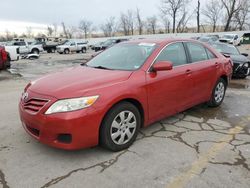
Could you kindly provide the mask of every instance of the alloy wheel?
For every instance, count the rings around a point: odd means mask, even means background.
[[[123,111],[119,113],[114,119],[111,126],[110,131],[111,138],[114,143],[118,145],[122,145],[128,143],[131,139],[135,133],[137,124],[136,118],[133,112],[129,111]]]
[[[218,103],[219,103],[223,100],[225,92],[225,87],[223,83],[221,82],[219,82],[216,87],[215,89],[214,98],[217,104]]]

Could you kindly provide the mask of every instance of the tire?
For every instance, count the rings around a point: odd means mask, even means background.
[[[8,55],[7,57],[7,62],[5,63],[5,67],[6,69],[11,67],[11,59]]]
[[[141,116],[139,110],[132,104],[128,102],[121,102],[114,106],[106,115],[102,123],[100,130],[100,144],[105,148],[117,152],[115,151],[120,151],[125,149],[132,145],[136,138],[141,124]],[[113,132],[113,136],[112,138],[112,134]],[[124,121],[121,120],[124,119]]]
[[[84,53],[86,53],[87,49],[86,51],[86,48],[82,48],[81,52]]]
[[[227,84],[224,79],[220,78],[217,82],[214,88],[213,89],[212,95],[210,101],[208,103],[209,106],[212,107],[217,107],[221,105],[224,99],[227,86]]]
[[[32,49],[32,52],[30,53],[35,54],[39,54],[39,50],[37,49]]]
[[[69,52],[69,49],[65,49],[64,52],[65,54],[69,54],[70,50]]]

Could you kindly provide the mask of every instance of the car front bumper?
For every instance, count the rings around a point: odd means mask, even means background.
[[[22,101],[20,101],[19,106],[19,112],[21,121],[24,128],[28,134],[42,143],[54,147],[69,150],[73,150],[90,147],[98,145],[99,139],[99,127],[101,123],[102,119],[100,114],[101,112],[93,108],[87,108],[82,110],[70,112],[61,113],[57,113],[49,115],[44,114],[47,109],[52,103],[50,102],[46,105],[38,113],[34,114],[26,110]]]
[[[233,72],[233,77],[242,77],[249,76],[250,74],[250,63],[246,62],[247,63],[234,63]],[[248,67],[243,66],[243,64],[248,64]]]

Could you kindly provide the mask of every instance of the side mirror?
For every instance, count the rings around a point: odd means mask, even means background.
[[[246,57],[248,57],[248,55],[249,54],[245,53],[240,54]]]
[[[230,58],[232,57],[228,54],[224,53],[221,53],[225,56],[223,57]]]
[[[173,68],[173,63],[169,61],[160,61],[158,62],[157,62],[153,65],[151,70],[156,72],[159,71],[163,71],[172,70]]]

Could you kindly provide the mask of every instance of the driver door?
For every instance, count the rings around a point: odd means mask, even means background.
[[[77,47],[75,42],[72,42],[70,45],[70,51],[73,52],[77,51]]]
[[[154,122],[167,116],[175,114],[185,109],[187,105],[190,101],[193,86],[192,77],[192,72],[189,68],[188,60],[184,46],[182,42],[178,42],[169,45],[161,52],[154,63],[162,61],[169,61],[173,63],[173,70],[153,72],[146,73],[146,77],[148,98],[149,118],[150,122]]]

